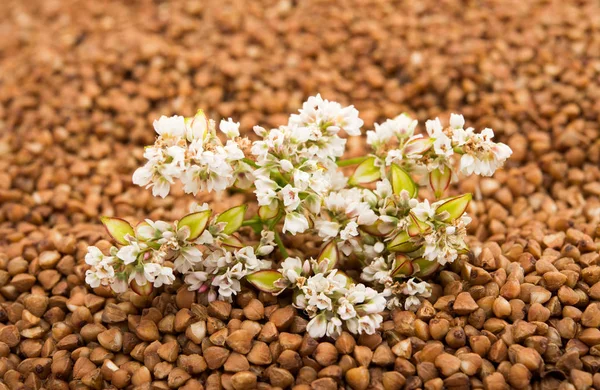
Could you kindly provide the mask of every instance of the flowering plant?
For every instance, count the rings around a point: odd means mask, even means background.
[[[129,286],[138,293],[147,294],[155,287],[173,283],[176,273],[183,277],[190,290],[208,294],[208,298],[229,300],[241,290],[244,280],[265,292],[278,294],[291,289],[295,306],[304,310],[309,317],[308,332],[314,337],[338,337],[343,327],[354,333],[372,334],[382,322],[381,311],[398,307],[413,309],[431,294],[431,287],[425,279],[466,251],[466,229],[470,219],[465,212],[471,199],[471,194],[442,198],[457,174],[491,176],[512,153],[508,145],[492,142],[493,130],[485,129],[480,133],[465,127],[463,116],[452,114],[449,126],[444,127],[439,119],[426,121],[426,135],[416,133],[417,122],[404,114],[379,124],[365,135],[371,151],[368,155],[343,160],[347,136],[358,136],[363,123],[354,107],[345,107],[317,96],[308,99],[297,114],[291,115],[287,124],[270,130],[255,126],[256,141],[240,136],[239,124],[230,119],[221,121],[218,126],[200,110],[193,118],[163,117],[153,123],[158,140],[144,151],[147,163],[133,174],[133,183],[152,189],[154,196],[165,197],[176,182],[181,182],[184,191],[195,195],[200,191],[222,191],[233,187],[254,194],[257,204],[236,206],[214,217],[207,204],[192,207],[191,213],[174,223],[146,220],[135,227],[118,218],[103,218],[103,223],[121,248],[113,247],[107,255],[91,246],[85,261],[90,265],[85,281],[92,287],[109,286],[116,292],[123,292]],[[323,242],[318,258],[303,259],[290,255],[284,236],[298,234]],[[362,264],[360,279],[369,285],[355,282],[341,269],[348,258]],[[243,226],[260,238],[248,243],[249,234],[239,234]],[[343,173],[349,166],[356,166],[348,177]],[[424,199],[430,189],[433,200]],[[247,219],[249,209],[255,214]]]

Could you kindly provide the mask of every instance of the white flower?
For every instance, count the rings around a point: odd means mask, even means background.
[[[305,216],[297,212],[292,212],[286,214],[284,221],[284,225],[282,230],[284,233],[288,232],[294,235],[297,233],[301,233],[305,231],[309,228],[309,223]]]
[[[138,243],[132,240],[129,245],[121,247],[118,251],[116,255],[119,259],[123,260],[124,264],[130,264],[136,261],[138,256],[141,252],[141,249]]]
[[[340,300],[340,304],[338,308],[337,312],[342,320],[348,320],[352,318],[356,317],[357,314],[353,304],[349,302],[346,298],[341,298]]]
[[[315,229],[317,229],[319,237],[323,238],[325,242],[326,241],[331,239],[337,237],[340,227],[340,223],[333,221],[321,220],[317,220],[315,223]]]
[[[195,265],[202,261],[202,253],[197,247],[193,246],[185,246],[180,248],[179,254],[174,262],[175,270],[183,274],[188,273],[189,271],[194,269]]]
[[[328,320],[327,325],[327,329],[326,333],[328,337],[336,338],[340,336],[342,329],[342,322],[339,318],[335,317],[333,317]]]
[[[231,138],[238,137],[240,134],[239,130],[240,124],[239,122],[235,122],[230,118],[226,121],[222,119],[219,125],[219,129],[229,138]]]
[[[368,314],[370,315],[360,317],[358,320],[358,330],[360,333],[364,333],[369,335],[374,334],[381,324],[383,320],[382,316],[378,314]]]
[[[105,258],[107,258],[100,250],[100,249],[94,246],[90,246],[89,248],[88,246],[88,252],[85,256],[85,262],[89,265],[90,265],[94,267],[98,266]],[[109,258],[112,260],[112,257]]]
[[[185,283],[188,284],[188,291],[198,291],[204,284],[208,279],[207,273],[203,271],[197,271],[186,274],[185,279]]]
[[[464,127],[465,123],[464,117],[461,115],[456,114],[452,113],[450,117],[450,126],[455,129],[461,129]]]
[[[161,136],[172,137],[181,137],[185,136],[186,132],[186,128],[185,121],[184,117],[178,115],[170,117],[162,116],[157,120],[154,121],[153,125],[156,132],[158,134]]]
[[[287,211],[293,211],[297,209],[300,204],[301,200],[299,196],[299,190],[293,187],[289,184],[281,189],[280,193],[282,196],[283,203]]]
[[[279,188],[278,184],[274,181],[264,176],[260,176],[256,178],[255,185],[256,188],[254,192],[257,196],[258,204],[261,206],[270,206],[276,198],[277,196],[276,190]]]
[[[340,238],[343,240],[348,240],[354,237],[358,236],[358,225],[355,221],[350,221],[340,232]]]
[[[285,172],[289,172],[293,169],[293,165],[289,160],[285,159],[281,159],[279,162],[282,170]]]
[[[154,287],[158,288],[162,286],[164,283],[164,285],[168,285],[172,284],[175,279],[175,277],[171,268],[167,267],[161,267],[160,271],[155,276],[154,283]]]
[[[410,278],[405,284],[401,292],[406,295],[418,295],[426,298],[431,296],[431,290],[432,288],[430,284],[424,281],[420,282],[415,282],[415,278]]]
[[[391,271],[387,263],[383,257],[378,257],[362,270],[361,277],[364,280],[368,282],[375,282],[383,285],[392,280],[391,275]]]
[[[325,314],[320,314],[311,319],[307,325],[307,331],[312,338],[318,339],[326,335],[327,329],[327,319]]]
[[[278,270],[282,273],[283,277],[290,281],[294,285],[298,279],[302,275],[303,267],[303,262],[297,257],[287,257],[281,264],[281,268]]]
[[[426,222],[433,219],[436,213],[436,208],[430,205],[428,200],[426,198],[424,201],[419,203],[410,210],[420,221]]]

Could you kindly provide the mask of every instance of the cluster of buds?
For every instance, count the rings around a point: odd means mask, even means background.
[[[447,263],[451,263],[468,250],[465,240],[470,219],[466,213],[472,195],[468,194],[443,198],[450,184],[459,174],[491,176],[512,153],[508,146],[492,141],[493,131],[487,128],[480,133],[464,126],[463,116],[452,114],[449,126],[444,127],[439,119],[426,122],[426,134],[417,133],[417,122],[404,114],[377,125],[366,136],[371,153],[343,161],[347,136],[359,136],[363,123],[354,107],[328,101],[318,95],[307,99],[299,113],[291,116],[287,124],[270,130],[255,125],[256,142],[240,137],[239,124],[230,119],[220,121],[218,135],[216,125],[200,111],[192,118],[162,117],[153,124],[159,138],[143,153],[148,162],[134,173],[134,183],[152,188],[154,195],[165,196],[178,179],[186,192],[195,194],[199,191],[222,191],[232,187],[255,193],[256,199],[255,214],[246,220],[247,205],[235,207],[212,218],[207,205],[201,206],[174,224],[146,221],[134,228],[126,222],[115,218],[103,219],[107,228],[122,248],[111,248],[109,256],[92,247],[86,259],[90,267],[85,279],[92,287],[106,285],[121,293],[129,284],[137,291],[172,283],[176,274],[181,275],[190,290],[208,294],[209,298],[231,300],[246,282],[263,291],[278,295],[291,289],[295,306],[303,310],[310,319],[308,330],[312,337],[337,337],[343,329],[356,333],[374,333],[382,321],[381,311],[400,307],[411,311],[431,295],[431,287],[425,280]],[[322,249],[317,259],[302,259],[289,255],[281,234],[305,234],[305,239],[322,241]],[[356,282],[342,271],[348,258],[362,265],[360,279],[367,285]],[[260,242],[249,245],[243,243],[245,234],[235,234],[243,225],[260,235]],[[423,199],[425,185],[429,187],[435,199]],[[356,166],[351,175],[344,175],[345,167]]]

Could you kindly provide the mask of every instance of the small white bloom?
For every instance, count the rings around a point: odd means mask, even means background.
[[[124,246],[120,248],[116,255],[119,259],[123,260],[124,264],[130,264],[136,261],[138,256],[141,252],[141,248],[137,242],[134,241],[129,244],[131,245]]]
[[[295,211],[300,204],[301,200],[299,196],[299,190],[293,187],[289,184],[281,189],[280,193],[282,196],[283,203],[287,211]]]
[[[185,136],[186,130],[185,121],[184,117],[178,115],[170,117],[162,116],[157,120],[154,121],[153,125],[155,130],[158,134],[162,136],[173,137],[181,137]]]
[[[308,221],[305,216],[297,212],[292,212],[286,214],[284,221],[284,225],[282,230],[284,233],[288,232],[294,235],[297,233],[301,233],[307,230],[309,227]]]
[[[465,123],[464,117],[461,115],[452,113],[450,117],[450,122],[449,122],[451,127],[457,129],[461,129],[464,127]]]
[[[327,319],[325,314],[320,314],[311,319],[307,325],[307,331],[312,338],[318,339],[326,335],[327,329]]]
[[[340,232],[340,238],[343,240],[349,240],[350,238],[358,236],[358,225],[355,221],[351,221],[347,223],[347,225]]]
[[[208,276],[206,272],[202,271],[192,272],[187,274],[184,279],[186,284],[188,284],[188,291],[198,291],[204,284],[208,280]]]
[[[233,118],[228,118],[228,120],[226,121],[222,119],[219,125],[219,129],[229,138],[231,138],[238,137],[240,134],[239,130],[240,124],[239,122],[235,122],[231,119]]]
[[[285,159],[281,159],[279,162],[281,167],[284,172],[290,172],[294,167],[292,163],[289,160]]]
[[[317,229],[319,237],[323,238],[326,241],[331,239],[337,236],[340,228],[340,224],[334,221],[321,220],[317,220],[315,223],[315,229]]]

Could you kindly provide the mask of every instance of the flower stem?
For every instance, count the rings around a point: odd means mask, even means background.
[[[242,226],[251,226],[261,222],[260,218],[256,217],[253,217],[253,218],[246,220],[245,220],[242,222]]]
[[[288,253],[286,248],[285,247],[279,234],[278,231],[274,230],[274,239],[284,259],[288,257]]]
[[[258,168],[258,166],[256,162],[248,158],[244,158],[241,160],[254,168]]]
[[[335,163],[337,163],[338,167],[344,167],[352,165],[359,164],[366,160],[369,156],[362,156],[364,157],[359,157],[342,160],[339,160]]]

